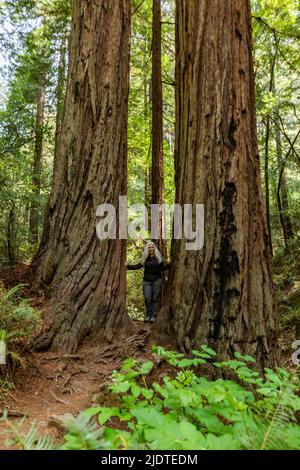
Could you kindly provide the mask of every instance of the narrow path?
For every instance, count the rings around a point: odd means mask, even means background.
[[[143,326],[139,334],[129,338],[122,343],[121,347],[117,344],[100,348],[82,348],[76,355],[59,355],[55,353],[31,353],[27,358],[27,364],[25,368],[20,368],[16,373],[14,379],[14,388],[6,394],[0,405],[1,414],[4,409],[19,416],[11,416],[9,420],[18,421],[23,414],[27,416],[23,431],[27,431],[34,422],[38,424],[40,434],[52,435],[56,439],[62,439],[62,432],[57,423],[63,415],[68,414],[75,416],[85,409],[97,403],[97,396],[102,385],[110,381],[112,371],[119,366],[123,358],[130,356],[147,357],[146,345],[149,334],[149,327]],[[0,449],[8,448],[5,443],[8,437],[1,434],[8,426],[0,422]]]

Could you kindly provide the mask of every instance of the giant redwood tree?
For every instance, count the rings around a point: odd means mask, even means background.
[[[126,194],[127,122],[129,62],[130,10],[130,0],[74,0],[69,58],[69,70],[64,115],[52,190],[46,211],[44,231],[39,251],[32,264],[38,281],[49,286],[52,296],[51,310],[53,323],[51,329],[35,339],[34,346],[38,349],[50,347],[68,352],[75,351],[82,340],[87,336],[97,339],[112,339],[114,334],[121,330],[126,334],[129,324],[125,309],[125,240],[99,240],[96,235],[96,210],[98,205],[105,203],[113,204],[118,209],[118,196]]]
[[[168,298],[160,318],[164,329],[175,335],[181,348],[185,351],[207,342],[216,348],[221,358],[231,356],[235,350],[255,355],[261,364],[275,364],[277,356],[277,329],[272,285],[271,264],[261,186],[256,127],[254,82],[252,56],[250,0],[177,0],[176,31],[177,138],[175,164],[176,168],[176,201],[181,204],[188,203],[205,205],[205,233],[203,250],[186,251],[186,240],[176,240],[172,252],[173,265],[171,271]]]

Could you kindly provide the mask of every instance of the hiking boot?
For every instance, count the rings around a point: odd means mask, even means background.
[[[146,322],[150,322],[151,321],[151,317],[147,315],[144,321]]]
[[[151,323],[155,322],[156,317],[155,319],[155,317],[151,317],[150,320]]]

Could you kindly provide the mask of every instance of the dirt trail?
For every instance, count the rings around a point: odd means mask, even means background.
[[[140,358],[147,356],[146,345],[149,334],[149,326],[142,324],[138,334],[125,340],[121,345],[112,345],[101,348],[95,348],[87,347],[80,349],[76,355],[61,355],[49,352],[41,353],[31,353],[27,358],[27,367],[17,370],[14,379],[14,388],[5,395],[4,399],[0,404],[0,411],[7,409],[9,412],[27,416],[24,430],[28,429],[33,422],[37,423],[41,434],[51,435],[57,439],[62,437],[61,431],[55,423],[57,418],[69,413],[75,416],[85,409],[97,403],[97,397],[101,385],[110,381],[112,371],[117,367],[126,356],[132,356],[136,355]],[[5,440],[9,437],[1,434],[8,426],[4,423],[0,423],[0,450],[6,448]],[[10,420],[16,421],[22,418],[10,416]]]
[[[129,357],[147,358],[151,355],[149,339],[151,331],[151,325],[135,320],[135,334],[115,344],[93,347],[87,345],[80,348],[76,355],[61,355],[49,352],[37,353],[28,353],[26,357],[26,366],[17,370],[13,378],[14,388],[6,394],[0,404],[0,417],[6,408],[10,414],[18,414],[9,418],[11,422],[17,423],[22,415],[26,415],[24,430],[28,430],[33,423],[37,423],[41,435],[51,435],[57,439],[63,437],[60,428],[52,423],[67,413],[76,416],[85,409],[96,403],[97,395],[102,385],[110,381],[112,371],[118,367],[124,358]],[[30,265],[20,263],[17,267],[4,269],[0,275],[0,282],[7,290],[18,284],[27,284],[22,290],[22,296],[29,299],[31,304],[41,312],[44,326],[48,325],[48,310],[49,300],[43,291],[35,288],[31,278]],[[6,449],[7,434],[3,436],[2,431],[7,430],[7,424],[0,422],[0,449]]]

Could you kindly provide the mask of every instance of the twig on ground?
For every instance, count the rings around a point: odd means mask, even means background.
[[[51,395],[52,395],[57,402],[68,406],[69,404],[69,403],[59,398],[55,395],[53,391],[50,390]]]

